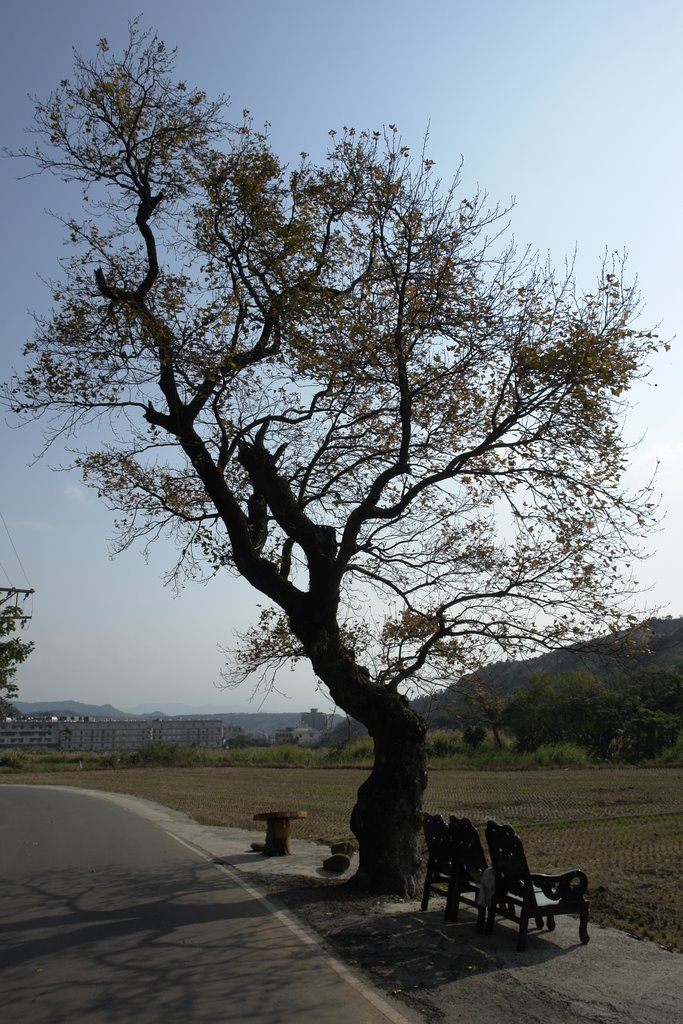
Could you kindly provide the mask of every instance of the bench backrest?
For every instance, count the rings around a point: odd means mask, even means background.
[[[449,874],[451,863],[451,844],[448,826],[441,815],[432,815],[425,813],[423,817],[423,830],[432,869],[444,874]]]
[[[486,858],[478,831],[469,818],[451,816],[449,822],[449,830],[452,854],[453,859],[468,876],[478,881],[487,866]]]
[[[486,837],[492,864],[496,873],[496,884],[498,888],[521,897],[533,900],[533,889],[529,869],[521,839],[510,825],[502,825],[490,820],[486,827]]]

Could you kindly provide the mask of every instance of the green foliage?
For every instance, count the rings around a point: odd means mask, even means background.
[[[264,737],[258,737],[245,733],[232,737],[229,741],[229,749],[233,750],[258,747],[269,746],[269,741]]]
[[[683,767],[683,731],[681,731],[673,744],[664,748],[655,759],[656,765],[671,767]]]
[[[485,740],[487,734],[484,726],[480,725],[467,725],[463,731],[463,740],[468,747],[475,749]]]
[[[546,676],[534,676],[525,684],[513,692],[506,702],[504,710],[504,724],[515,736],[519,750],[523,752],[535,750],[542,744],[559,738],[558,733],[561,727],[557,718],[557,697],[550,679]]]
[[[326,759],[332,764],[340,766],[349,765],[372,764],[373,754],[373,745],[370,736],[365,736],[348,741],[330,749]]]
[[[428,735],[428,756],[430,761],[458,756],[462,754],[464,749],[462,735],[456,730],[438,730],[430,731]]]
[[[604,680],[590,673],[573,672],[555,677],[544,675],[533,676],[523,685],[511,693],[505,704],[504,721],[522,752],[536,751],[545,744],[573,744],[583,747],[593,758],[635,762],[656,758],[665,747],[672,746],[683,726],[683,706],[681,702],[681,677],[667,670],[651,670],[640,675],[618,676]]]
[[[580,768],[589,766],[591,760],[585,748],[573,743],[561,742],[562,743],[543,744],[534,751],[531,760],[532,764],[539,767],[573,767]]]
[[[654,759],[666,748],[674,744],[681,730],[681,717],[658,710],[654,710],[640,705],[634,711],[627,723],[624,731],[620,753],[624,760],[635,762]]]
[[[19,751],[12,749],[0,751],[0,770],[10,770],[15,771],[30,770],[31,766],[36,763],[31,756]]]
[[[160,741],[143,746],[135,756],[135,760],[138,764],[147,765],[176,766],[186,766],[205,763],[206,757],[206,749]],[[113,758],[121,757],[117,752]]]
[[[15,635],[17,626],[22,620],[22,609],[16,605],[2,604],[0,608],[0,713],[4,703],[10,701],[18,695],[18,690],[13,681],[18,665],[24,662],[33,649],[34,644],[23,641]]]

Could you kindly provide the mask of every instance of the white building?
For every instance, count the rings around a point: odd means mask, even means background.
[[[209,748],[221,748],[223,739],[221,719],[142,719],[134,720],[52,719],[36,718],[32,719],[5,720],[0,722],[0,748],[50,748],[74,752],[134,751],[154,742]]]
[[[38,718],[36,719],[4,719],[0,720],[0,749],[25,747],[59,748],[59,734],[57,721],[48,719]]]

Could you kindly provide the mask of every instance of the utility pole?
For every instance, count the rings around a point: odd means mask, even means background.
[[[0,587],[0,606],[10,603],[14,604],[17,608],[21,607],[20,602],[20,596],[23,601],[35,592],[33,588],[7,587]],[[16,618],[23,624],[31,619],[30,615],[21,614]]]

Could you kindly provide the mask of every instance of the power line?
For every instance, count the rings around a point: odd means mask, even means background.
[[[11,582],[9,575],[6,570],[3,564],[0,561],[0,569],[8,583],[12,583]]]
[[[0,511],[0,518],[7,534],[9,541],[18,563],[24,576],[24,578],[30,589],[31,585],[29,579],[23,564],[17,550],[1,510]],[[5,572],[4,567],[2,572]]]

